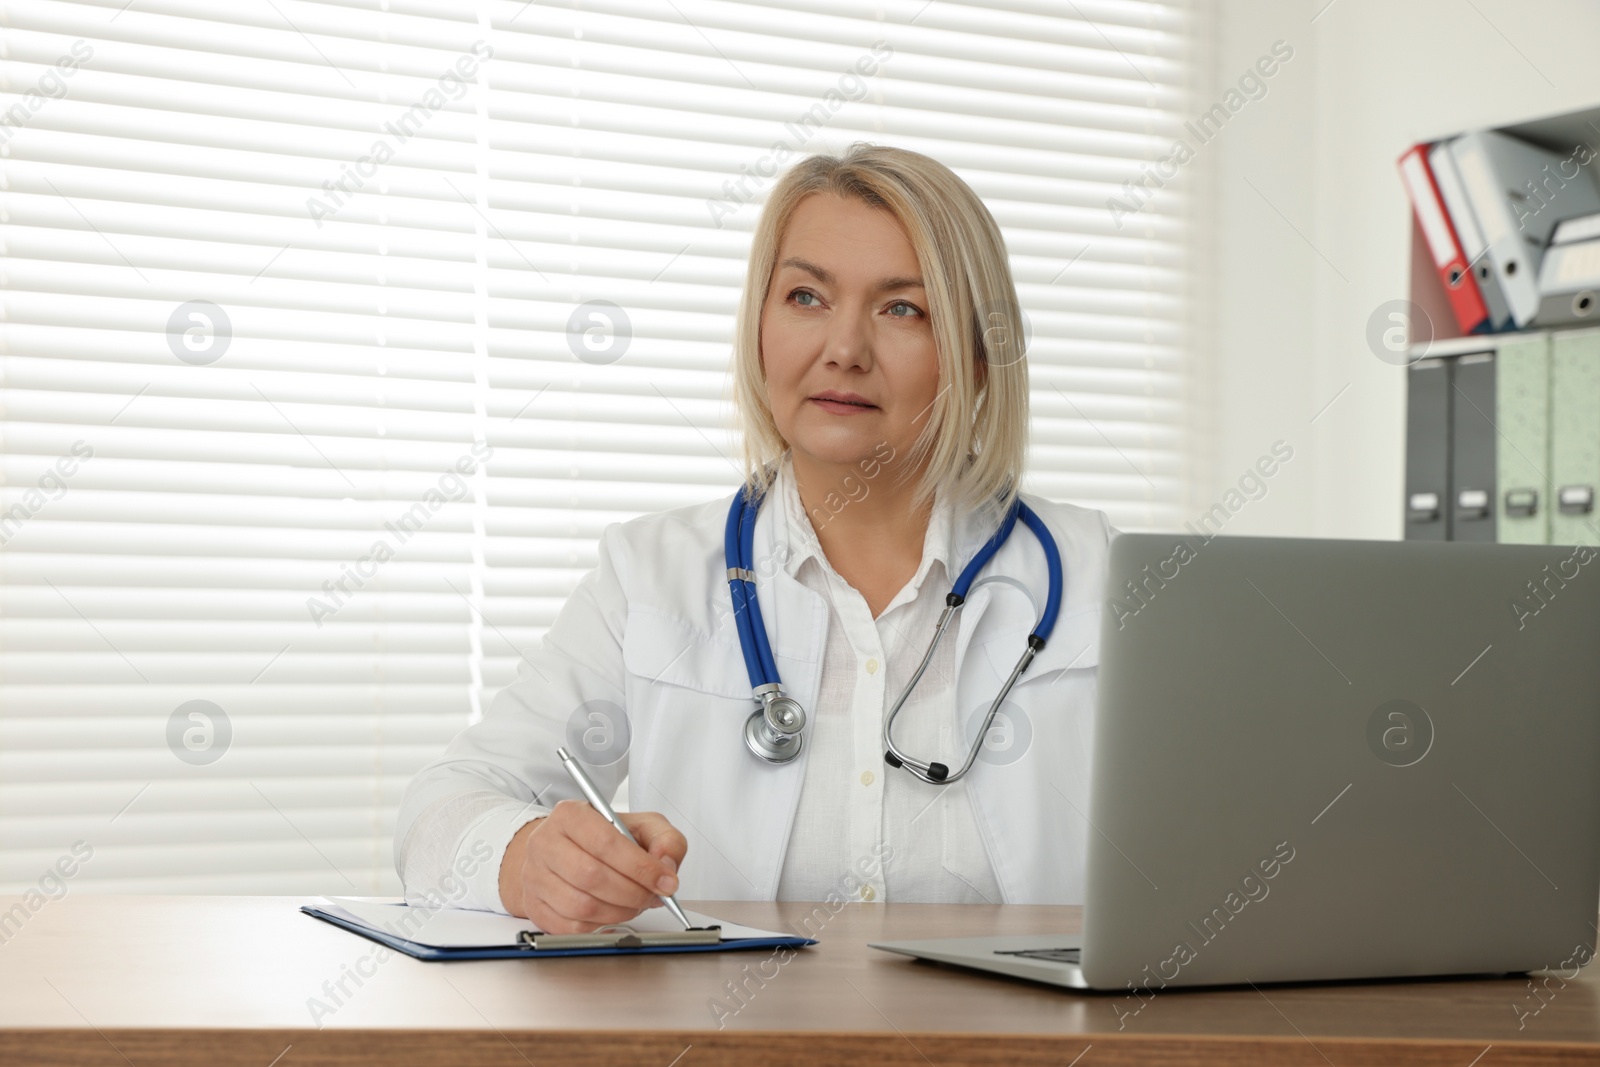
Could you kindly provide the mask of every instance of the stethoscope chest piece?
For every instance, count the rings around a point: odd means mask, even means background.
[[[771,764],[787,764],[800,754],[807,715],[799,702],[783,693],[774,656],[766,634],[755,583],[753,540],[758,501],[750,501],[743,490],[735,494],[725,529],[726,571],[730,586],[731,600],[743,655],[752,686],[752,696],[760,706],[747,717],[743,732],[747,747],[762,760]]]
[[[762,706],[748,716],[744,729],[745,742],[754,754],[766,762],[779,764],[788,762],[801,752],[806,715],[799,702],[776,691],[761,694]]]

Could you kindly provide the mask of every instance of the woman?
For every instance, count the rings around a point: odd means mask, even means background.
[[[1002,237],[986,207],[952,171],[923,154],[857,143],[841,158],[814,155],[791,168],[772,189],[756,230],[736,326],[734,381],[751,499],[759,498],[752,563],[759,607],[783,686],[807,713],[798,756],[778,764],[756,757],[743,733],[755,703],[739,640],[723,547],[730,497],[615,524],[602,532],[599,565],[580,582],[517,679],[408,786],[396,827],[397,865],[409,896],[526,916],[548,932],[578,932],[628,920],[672,892],[688,898],[1060,903],[1081,901],[1098,622],[1110,527],[1103,513],[1022,494],[1060,549],[1066,591],[1051,636],[1010,692],[967,776],[932,785],[884,761],[883,719],[921,662],[953,583],[1016,500],[1026,446],[1028,385],[1019,337],[1005,325],[1021,320]],[[959,769],[1044,609],[1048,580],[1042,543],[1020,521],[978,578],[893,726],[899,751]],[[566,744],[605,795],[629,781],[631,844],[582,801],[554,754]]]

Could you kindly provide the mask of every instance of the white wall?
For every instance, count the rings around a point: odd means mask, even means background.
[[[1211,243],[1201,262],[1214,297],[1209,389],[1215,419],[1209,437],[1210,505],[1279,438],[1293,447],[1295,456],[1268,481],[1267,495],[1242,507],[1224,527],[1230,533],[1389,538],[1400,536],[1404,449],[1404,370],[1375,358],[1366,341],[1368,319],[1381,303],[1408,295],[1410,215],[1394,161],[1413,142],[1475,126],[1498,125],[1600,104],[1600,4],[1575,0],[1258,0],[1216,0],[1213,83],[1217,100],[1278,39],[1292,46],[1295,55],[1267,81],[1267,94],[1241,108],[1195,161],[1208,168]]]

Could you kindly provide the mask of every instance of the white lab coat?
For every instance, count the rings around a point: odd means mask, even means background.
[[[586,702],[607,701],[624,709],[630,737],[626,756],[589,772],[607,797],[628,777],[630,810],[662,812],[690,842],[678,896],[684,899],[774,899],[803,779],[807,752],[781,767],[760,761],[745,747],[741,728],[755,706],[735,627],[724,563],[723,532],[730,497],[613,524],[601,536],[599,565],[580,581],[539,648],[528,653],[516,680],[496,696],[482,721],[462,731],[408,786],[396,825],[397,864],[418,815],[437,802],[488,788],[508,800],[464,826],[456,858],[474,871],[476,906],[499,908],[494,888],[499,858],[515,829],[577,791],[554,756],[559,744],[581,754],[580,733],[598,721],[577,712]],[[990,760],[980,759],[967,778],[980,833],[1005,903],[1080,903],[1083,899],[1098,634],[1111,528],[1102,512],[1022,495],[1055,535],[1063,563],[1066,591],[1053,634],[1009,695],[1011,735]],[[992,700],[1022,652],[1048,589],[1045,555],[1021,522],[983,572],[944,640],[955,642],[956,675],[950,752],[912,754],[956,766],[966,757],[967,712]],[[829,614],[823,599],[786,574],[779,562],[787,548],[782,508],[764,506],[753,532],[759,602],[785,691],[810,709],[818,694]],[[993,532],[957,515],[953,543],[956,574]],[[481,868],[466,856],[495,857]]]

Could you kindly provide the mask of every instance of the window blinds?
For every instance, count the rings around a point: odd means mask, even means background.
[[[9,0],[0,10],[0,889],[53,891],[58,860],[72,856],[72,884],[138,892],[393,893],[392,815],[405,782],[506,683],[587,568],[606,523],[727,493],[738,480],[725,391],[729,341],[751,231],[765,191],[786,162],[863,138],[939,157],[974,186],[1004,228],[1029,326],[1034,412],[1029,489],[1107,510],[1121,526],[1178,525],[1184,500],[1187,209],[1175,185],[1123,218],[1107,202],[1170,146],[1184,118],[1192,36],[1184,3],[1026,0],[990,3],[595,0],[567,3],[412,0],[222,4],[192,0]]]

